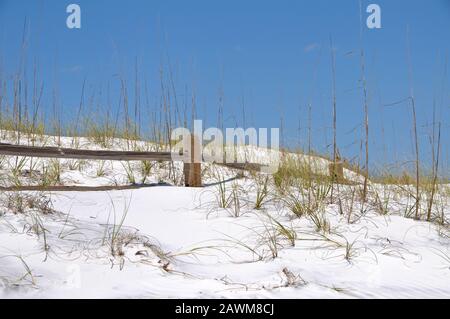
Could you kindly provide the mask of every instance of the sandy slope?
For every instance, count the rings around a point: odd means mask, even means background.
[[[51,201],[55,212],[47,215],[33,211],[17,214],[4,207],[0,211],[0,298],[184,298],[224,297],[229,298],[393,298],[450,298],[450,246],[449,229],[402,217],[400,208],[385,216],[369,211],[352,224],[348,224],[345,216],[339,214],[336,205],[327,205],[326,216],[331,226],[331,232],[325,235],[316,231],[311,221],[306,218],[293,219],[288,211],[275,202],[267,203],[263,211],[252,210],[251,202],[255,195],[251,179],[226,181],[226,186],[236,185],[245,189],[240,218],[232,217],[229,210],[216,208],[217,184],[198,189],[171,186],[157,186],[136,190],[101,192],[65,192],[45,194]],[[97,177],[95,164],[87,165],[85,170],[71,170],[63,165],[62,180],[71,185],[107,185],[126,181],[119,164],[108,163],[105,176]],[[298,237],[293,244],[281,236],[275,236],[277,255],[275,259],[271,240],[276,232],[276,224],[273,219],[296,232]],[[4,206],[12,194],[0,194]],[[226,177],[233,177],[234,172],[224,171]],[[8,166],[4,166],[2,174],[8,174]],[[22,193],[35,196],[40,195],[36,193]],[[152,178],[157,182],[162,176]],[[115,257],[110,251],[115,248]]]
[[[49,231],[48,240],[50,251],[46,260],[42,247],[43,242],[21,231],[24,222],[20,217],[7,215],[1,218],[16,226],[18,233],[7,232],[3,221],[0,236],[2,254],[20,254],[32,270],[35,286],[22,284],[18,288],[3,288],[0,293],[1,298],[28,297],[82,298],[149,297],[242,297],[246,298],[271,297],[302,298],[389,297],[412,298],[450,297],[450,265],[440,254],[449,254],[449,240],[439,236],[434,225],[397,216],[387,217],[373,216],[355,225],[347,225],[337,216],[332,217],[332,222],[350,242],[355,242],[353,259],[344,260],[345,248],[331,247],[329,243],[305,241],[310,235],[300,235],[295,247],[287,247],[279,252],[279,258],[254,261],[251,253],[229,242],[230,238],[243,239],[250,244],[256,237],[254,231],[261,232],[262,217],[250,213],[238,218],[229,217],[226,212],[207,215],[207,210],[195,208],[200,198],[207,202],[205,190],[171,187],[156,187],[142,190],[104,193],[78,193],[52,194],[56,210],[69,212],[75,231],[68,225],[62,230],[66,216],[48,216],[43,221]],[[126,231],[144,234],[157,240],[163,251],[175,253],[168,272],[161,269],[161,260],[149,250],[145,255],[135,255],[137,251],[147,249],[139,244],[132,244],[126,248],[121,270],[121,258],[112,258],[107,250],[97,242],[102,240],[103,225],[110,223],[114,215],[120,219],[124,206],[130,205],[125,221]],[[3,257],[1,274],[8,273],[10,278],[21,277],[25,272],[18,257]],[[300,279],[291,287],[281,287],[289,281],[283,272],[285,268]],[[313,229],[307,221],[295,220],[294,224],[300,232]],[[193,247],[223,247],[227,254],[212,248],[205,248],[192,255],[183,255]],[[57,237],[60,232],[69,234],[63,239]],[[290,223],[289,219],[281,217],[284,222]]]

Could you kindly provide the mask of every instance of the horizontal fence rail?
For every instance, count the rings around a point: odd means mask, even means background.
[[[85,150],[54,147],[36,147],[19,145],[5,144],[0,144],[0,155],[17,156],[31,157],[50,158],[84,159],[91,160],[103,160],[126,161],[171,161],[172,157],[170,152],[146,152],[124,151]]]

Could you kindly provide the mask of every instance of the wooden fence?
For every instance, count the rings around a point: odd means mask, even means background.
[[[75,159],[96,160],[129,161],[173,161],[172,152],[146,152],[124,151],[87,150],[55,147],[38,147],[0,143],[0,155],[29,157],[48,158]],[[190,187],[202,187],[201,170],[201,163],[184,163],[184,168],[185,186]],[[218,164],[235,169],[260,171],[263,165],[252,163],[228,163],[224,164]],[[35,186],[26,188],[28,189],[37,188]],[[192,147],[193,151],[196,148]]]

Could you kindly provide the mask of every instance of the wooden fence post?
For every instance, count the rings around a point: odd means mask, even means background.
[[[331,179],[332,177],[333,182],[341,183],[342,182],[345,180],[344,175],[344,169],[343,164],[341,161],[337,161],[337,162],[329,164],[329,172]]]
[[[202,187],[201,164],[202,157],[201,150],[201,146],[199,140],[195,135],[191,135],[191,144],[190,163],[184,162],[184,178],[186,187]]]

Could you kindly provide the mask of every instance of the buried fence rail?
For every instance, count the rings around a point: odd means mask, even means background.
[[[0,155],[7,156],[37,157],[42,158],[78,159],[93,160],[133,161],[173,161],[172,152],[147,152],[125,151],[86,150],[55,147],[41,147],[18,145],[0,143]],[[201,172],[201,163],[184,163],[184,168],[185,186],[190,187],[202,187]],[[253,163],[221,163],[220,165],[235,169],[259,171],[262,165]],[[18,190],[22,187],[8,187],[7,190]],[[26,186],[24,189],[28,189]]]

